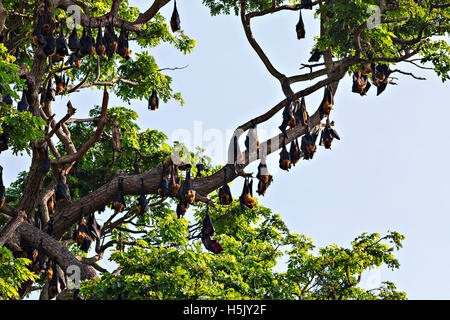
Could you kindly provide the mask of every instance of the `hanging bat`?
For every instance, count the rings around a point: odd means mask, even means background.
[[[332,92],[331,88],[327,85],[324,90],[324,96],[319,109],[320,109],[320,114],[322,119],[325,116],[329,116],[330,113],[333,107],[334,101],[333,93]]]
[[[114,30],[113,21],[113,16],[110,23],[105,29],[104,36],[106,48],[106,53],[108,57],[108,58],[112,58],[116,52],[118,48],[118,39],[116,34]]]
[[[290,156],[291,164],[295,166],[300,160],[302,156],[302,155],[299,144],[298,143],[298,139],[296,139],[291,142],[290,151]]]
[[[374,72],[372,74],[372,80],[373,84],[377,87],[377,96],[381,94],[386,88],[388,83],[388,79],[389,75],[393,72],[389,69],[389,66],[384,64],[378,64],[375,68]]]
[[[63,24],[61,24],[61,29],[59,37],[56,40],[56,57],[60,59],[59,61],[60,61],[66,56],[69,54],[69,48],[63,33]],[[56,62],[55,58],[54,61]]]
[[[7,132],[3,128],[3,132],[4,133],[0,134],[0,152],[8,150],[9,147],[8,144],[9,141]]]
[[[168,179],[166,178],[164,178],[160,181],[157,192],[161,197],[165,197],[169,195],[170,194],[169,183]]]
[[[260,195],[264,196],[268,188],[272,182],[273,178],[268,172],[266,163],[262,160],[261,161],[258,167],[258,173],[256,177],[259,180],[257,192]]]
[[[46,0],[44,2],[44,14],[42,17],[42,24],[41,33],[46,37],[50,34],[53,26],[53,22],[50,16],[49,17],[48,1]]]
[[[34,217],[34,225],[37,229],[41,230],[42,228],[42,222],[41,215],[42,217],[41,211],[39,206],[38,208],[35,212]]]
[[[115,212],[117,213],[122,211],[126,206],[123,189],[123,178],[120,177],[118,180],[118,186],[115,197],[113,201],[112,206]]]
[[[29,108],[29,104],[24,90],[22,93],[22,95],[21,99],[18,103],[17,108],[19,112],[23,112],[28,111]]]
[[[119,35],[117,53],[123,58],[127,60],[131,59],[130,58],[130,53],[128,39],[128,31],[124,28],[124,24],[122,23],[121,31]]]
[[[69,39],[68,46],[71,51],[75,53],[75,52],[79,52],[79,51],[81,47],[81,43],[76,29],[76,25],[74,25],[74,27],[69,37]]]
[[[201,236],[202,242],[207,250],[208,250],[214,253],[214,254],[218,254],[223,251],[222,247],[216,240],[212,240],[211,237],[215,233],[211,218],[210,217],[208,212],[207,212],[203,221],[202,229],[201,232]],[[209,208],[208,206],[208,210],[209,212]]]
[[[246,135],[245,145],[250,154],[250,152],[252,152],[256,151],[258,153],[260,147],[257,135],[257,124],[252,122],[252,125],[248,132],[247,137]]]
[[[34,256],[34,264],[32,265],[32,269],[37,273],[46,272],[48,269],[47,258],[44,253],[44,251],[42,245],[42,239],[37,249],[37,255],[35,251]]]
[[[230,188],[226,181],[226,170],[224,170],[224,180],[223,185],[219,190],[219,203],[222,205],[229,205],[231,204],[233,200]]]
[[[204,164],[202,163],[197,163],[196,166],[197,171],[196,178],[203,176],[201,174],[202,172],[206,172],[210,171],[206,169]]]
[[[313,159],[314,154],[316,150],[316,145],[315,145],[318,135],[318,130],[316,130],[311,134],[309,130],[308,131],[302,138],[301,143],[301,150],[303,154],[305,160],[309,160]]]
[[[49,157],[48,145],[47,145],[44,150],[43,155],[41,162],[41,164],[39,170],[42,174],[46,175],[49,171],[51,166],[51,161]]]
[[[157,93],[155,89],[153,89],[149,100],[148,109],[153,110],[157,110],[159,106],[159,99]]]
[[[106,50],[106,42],[103,36],[101,24],[100,24],[98,28],[98,32],[95,46],[97,55],[101,57],[102,56],[105,54]]]
[[[65,289],[65,286],[63,281],[59,276],[56,268],[56,264],[53,260],[52,263],[52,267],[49,268],[49,270],[52,270],[51,275],[51,277],[49,277],[49,281],[48,292],[49,299],[53,299],[59,295],[61,291]]]
[[[214,253],[214,254],[218,254],[222,252],[223,250],[222,246],[215,240],[213,240],[209,237],[205,237],[203,238],[202,239],[202,244],[203,242],[205,248],[210,251]]]
[[[55,74],[56,96],[62,93],[65,89],[68,83],[69,79],[68,77],[66,81],[65,75],[62,76],[64,77],[59,77],[59,76]]]
[[[2,102],[8,105],[12,105],[13,101],[11,96],[9,93],[7,94],[2,98]]]
[[[51,56],[55,55],[56,51],[56,40],[53,35],[54,34],[50,34],[50,35],[46,37],[46,43],[44,47],[43,46],[43,50],[47,57],[51,57]]]
[[[75,66],[76,68],[80,68],[81,67],[82,57],[79,52],[75,52],[71,54],[67,62],[66,61],[66,65]]]
[[[323,52],[318,50],[319,49],[314,49],[311,56],[308,61],[309,62],[317,62],[319,61],[323,54]]]
[[[180,30],[181,29],[180,24],[180,18],[178,13],[176,4],[176,0],[174,2],[174,7],[170,22],[171,28],[174,33]]]
[[[87,230],[90,237],[94,240],[95,240],[99,241],[101,236],[101,229],[96,220],[94,212],[91,212],[88,219],[87,226]]]
[[[300,9],[307,9],[312,10],[312,5],[313,7],[312,0],[302,0],[301,2]]]
[[[187,211],[187,209],[189,206],[189,204],[185,203],[182,201],[180,201],[177,205],[176,211],[178,219],[179,219],[184,216]]]
[[[368,76],[363,74],[362,75],[360,71],[358,71],[353,74],[353,79],[352,92],[357,93],[358,93],[362,96],[366,95],[371,86],[371,85],[368,80]]]
[[[296,120],[296,123],[301,125],[302,126],[307,126],[309,123],[309,115],[306,108],[305,99],[303,96],[300,102],[297,100],[295,103],[295,107],[294,116]]]
[[[255,200],[253,197],[253,180],[251,180],[247,177],[245,177],[245,179],[242,193],[240,197],[239,197],[241,208],[245,209],[246,206],[248,208],[252,210],[255,204]]]
[[[190,170],[188,170],[186,174],[186,179],[183,184],[183,194],[188,204],[194,204],[195,200],[196,191],[193,189],[192,184],[190,173]]]
[[[283,170],[288,171],[291,167],[291,162],[290,155],[286,148],[285,139],[283,139],[283,144],[282,149],[280,153],[279,167]]]
[[[319,145],[323,146],[327,149],[331,149],[331,147],[332,143],[335,138],[339,140],[340,140],[340,138],[337,132],[331,126],[329,119],[327,119],[326,125],[322,132]]]
[[[32,34],[32,44],[36,46],[42,46],[46,44],[46,41],[44,36],[42,33],[43,22],[43,18],[38,12],[38,22]]]
[[[46,102],[55,101],[56,93],[56,91],[52,83],[52,78],[49,78],[47,85],[47,86],[41,96],[41,104],[45,103]]]
[[[180,179],[178,175],[178,172],[175,166],[172,163],[171,170],[171,177],[169,183],[169,189],[171,193],[172,196],[176,196],[177,195],[179,191],[181,186],[180,183]]]
[[[61,199],[70,200],[70,192],[68,187],[66,183],[65,182],[65,178],[63,174],[63,172],[61,172],[59,177],[59,181],[56,187],[55,192],[55,197],[56,201],[63,200]]]
[[[95,51],[95,42],[92,36],[91,26],[91,22],[89,19],[89,27],[83,29],[83,33],[80,42],[80,51],[81,56],[85,56],[87,55],[92,56]]]
[[[295,128],[296,124],[296,120],[294,116],[293,111],[291,106],[292,102],[292,98],[288,96],[287,101],[287,103],[283,111],[283,121],[279,128],[281,130],[285,137],[287,137],[286,129],[288,125],[290,128]]]
[[[141,190],[140,195],[138,199],[138,210],[139,214],[143,214],[149,210],[149,203],[147,199],[146,198],[144,186],[144,181],[142,177],[141,179]]]
[[[303,21],[302,16],[301,10],[299,10],[299,20],[296,26],[297,39],[300,39],[305,38],[305,29]]]
[[[4,205],[5,201],[5,193],[6,189],[3,183],[3,176],[2,178],[3,172],[3,168],[4,167],[0,166],[0,208]]]

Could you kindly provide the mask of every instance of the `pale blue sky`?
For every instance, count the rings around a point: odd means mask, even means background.
[[[404,247],[396,254],[401,265],[399,270],[393,272],[383,269],[377,274],[378,279],[392,281],[412,299],[450,299],[449,250],[450,176],[448,166],[450,162],[448,120],[450,116],[448,97],[449,83],[443,84],[434,73],[401,65],[397,67],[428,77],[428,81],[420,81],[398,74],[398,86],[389,86],[379,98],[373,87],[365,98],[351,92],[351,80],[348,76],[341,82],[335,97],[335,108],[331,115],[342,141],[334,141],[332,152],[320,147],[312,161],[302,161],[288,173],[278,169],[278,152],[268,157],[269,170],[274,176],[274,182],[259,202],[282,216],[292,231],[310,236],[318,247],[334,243],[347,247],[355,237],[364,232],[378,232],[397,231],[405,235]],[[235,16],[211,16],[200,1],[177,0],[177,5],[183,31],[198,42],[193,54],[184,56],[166,44],[151,51],[160,68],[190,65],[186,69],[166,72],[173,77],[173,89],[181,92],[186,104],[182,108],[174,101],[161,105],[158,111],[148,111],[146,101],[131,101],[131,107],[140,114],[139,126],[164,131],[171,139],[181,128],[191,132],[201,124],[203,132],[224,134],[250,119],[263,113],[284,98],[278,83],[266,70],[246,40],[239,18]],[[254,19],[252,23],[254,35],[277,68],[287,75],[299,74],[300,64],[307,62],[318,28],[311,11],[304,11],[303,16],[306,27],[306,39],[296,40],[295,28],[298,18],[298,12],[286,12]],[[101,102],[101,93],[87,89],[70,97],[79,117],[87,114],[89,107]],[[5,168],[5,182],[9,184],[24,167],[28,168],[30,161],[25,158],[13,159],[9,153],[1,153],[0,162]],[[305,99],[310,113],[316,110],[322,98],[322,90]],[[282,122],[280,114],[257,128],[262,132],[266,130],[269,134]],[[207,148],[213,143],[197,133],[197,141],[191,143]],[[67,98],[57,98],[55,109],[64,111]],[[236,180],[232,187],[234,194],[239,195],[243,181]],[[222,164],[227,160],[218,153],[212,155],[215,164]],[[173,4],[169,4],[160,12],[170,19]],[[257,161],[246,169],[256,173]],[[129,1],[138,6],[146,6],[142,1]],[[120,105],[121,101],[112,98],[111,105]],[[300,89],[312,84],[298,84],[294,89]],[[227,140],[221,139],[225,154]]]

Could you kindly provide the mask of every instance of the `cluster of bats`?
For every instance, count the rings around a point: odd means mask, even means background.
[[[353,79],[352,92],[360,94],[362,96],[366,95],[369,90],[371,86],[369,79],[369,75],[372,75],[371,79],[373,85],[377,87],[377,96],[381,94],[385,90],[387,86],[389,81],[389,77],[392,72],[388,65],[382,64],[375,65],[375,63],[370,63],[365,65],[363,69],[356,71],[353,75]]]

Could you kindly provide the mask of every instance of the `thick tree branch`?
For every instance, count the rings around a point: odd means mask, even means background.
[[[16,216],[9,221],[3,228],[0,232],[0,247],[2,247],[14,233],[16,230],[26,218],[27,216],[25,212],[26,211],[18,211]]]

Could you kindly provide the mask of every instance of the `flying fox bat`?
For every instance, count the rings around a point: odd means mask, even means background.
[[[258,167],[258,173],[256,177],[259,181],[257,191],[258,194],[264,196],[268,188],[272,182],[273,178],[268,172],[266,163],[262,160],[261,161]]]
[[[319,49],[314,49],[311,56],[308,61],[309,62],[317,62],[319,61],[323,54],[323,52],[318,50]]]
[[[171,169],[171,175],[169,183],[169,189],[171,193],[172,196],[176,196],[178,193],[181,187],[180,180],[176,166],[172,164]]]
[[[279,167],[283,170],[288,171],[291,167],[291,162],[290,155],[286,148],[285,139],[283,139],[283,144],[282,149],[280,153]]]
[[[215,233],[212,221],[210,217],[208,212],[207,212],[203,221],[202,229],[201,232],[201,236],[202,242],[207,250],[208,250],[214,253],[214,254],[218,254],[223,251],[222,247],[216,240],[212,240],[211,237]],[[209,208],[208,206],[208,210],[209,212]]]
[[[118,180],[118,186],[115,197],[112,203],[113,208],[115,212],[121,212],[126,206],[123,189],[123,178],[120,177]]]
[[[182,192],[188,204],[194,204],[196,193],[197,192],[193,189],[192,184],[190,173],[190,170],[188,170],[186,174],[186,179],[183,184],[183,188]]]
[[[296,124],[296,120],[292,109],[292,99],[293,98],[289,97],[287,99],[287,103],[283,111],[283,119],[282,124],[278,127],[286,138],[287,136],[286,130],[287,126],[292,127],[290,128],[295,128]]]
[[[305,99],[303,96],[300,102],[297,100],[295,103],[294,118],[295,116],[296,123],[301,125],[302,126],[307,126],[309,123],[309,116],[306,108]]]
[[[331,126],[329,119],[327,119],[327,122],[325,127],[322,131],[322,132],[319,145],[323,146],[327,149],[331,149],[331,147],[332,143],[335,138],[339,140],[340,140],[340,138],[337,132]]]
[[[81,43],[76,29],[76,25],[74,25],[74,27],[69,37],[68,48],[73,52],[77,52],[79,51],[81,47]]]
[[[176,4],[176,0],[174,2],[174,7],[170,22],[171,28],[174,33],[180,30],[181,29],[180,24],[180,18],[178,13]]]
[[[389,67],[388,65],[382,64],[378,64],[374,69],[372,73],[372,80],[373,84],[377,87],[377,96],[381,94],[386,88],[388,83],[388,78],[392,72]]]
[[[353,79],[352,92],[357,93],[358,93],[362,96],[366,95],[371,86],[371,85],[368,80],[368,76],[361,73],[361,71],[358,71],[353,74]]]
[[[144,180],[145,179],[141,178],[141,188],[140,195],[138,199],[138,210],[139,214],[143,214],[149,210],[149,203],[146,197],[144,186]]]
[[[56,40],[56,56],[54,60],[55,62],[60,61],[67,55],[69,54],[69,49],[68,45],[64,36],[63,30],[63,26],[61,23],[61,29],[59,37]]]
[[[308,132],[302,137],[301,144],[301,150],[303,154],[305,160],[309,160],[313,159],[314,154],[316,150],[316,145],[315,145],[318,135],[318,130],[316,130],[312,133],[309,132],[309,129]]]
[[[87,229],[89,236],[93,239],[98,240],[96,241],[100,240],[101,234],[101,229],[96,220],[94,212],[91,212],[88,219],[87,225]]]
[[[312,10],[312,5],[313,7],[312,0],[302,0],[301,3],[300,8],[303,9],[307,9]]]
[[[222,205],[229,205],[232,203],[233,199],[230,188],[226,181],[227,180],[226,175],[226,170],[224,170],[224,180],[223,185],[219,190],[219,203]]]
[[[104,33],[104,37],[106,46],[106,54],[108,58],[112,58],[116,52],[118,48],[118,38],[115,32],[113,22],[113,18],[112,18],[110,23],[106,28]]]
[[[22,93],[22,97],[20,101],[18,103],[17,108],[19,112],[23,112],[28,111],[29,107],[29,104],[24,90]]]
[[[106,41],[104,37],[103,36],[101,24],[98,28],[98,32],[95,46],[97,55],[101,57],[102,56],[106,53]]]
[[[241,208],[245,209],[246,206],[249,209],[253,209],[253,208],[255,204],[255,200],[253,197],[253,180],[251,180],[247,177],[245,177],[245,179],[242,193],[240,197],[239,197]]]
[[[58,183],[55,190],[55,197],[56,201],[63,200],[63,199],[67,200],[70,200],[70,192],[68,187],[64,180],[65,180],[63,173],[61,172],[60,174]]]
[[[329,116],[330,113],[333,107],[334,101],[334,99],[332,91],[330,87],[328,86],[326,86],[324,90],[324,96],[320,106],[320,114],[322,119],[325,116]]]
[[[130,58],[130,53],[128,39],[128,32],[124,27],[123,22],[122,24],[121,31],[119,35],[117,53],[123,58],[127,60],[131,59]]]
[[[299,10],[299,20],[296,26],[297,39],[300,39],[305,38],[305,29],[303,21],[302,16],[301,10]]]
[[[51,161],[49,157],[48,145],[47,145],[44,150],[43,154],[43,158],[42,158],[40,167],[39,169],[41,173],[45,175],[49,172],[51,165]]]
[[[153,89],[150,97],[148,105],[148,109],[153,110],[157,110],[159,106],[159,99],[157,93],[155,89]]]
[[[290,156],[291,164],[295,166],[299,161],[301,159],[302,155],[299,144],[298,143],[298,139],[296,139],[291,142],[290,151],[289,150]]]

